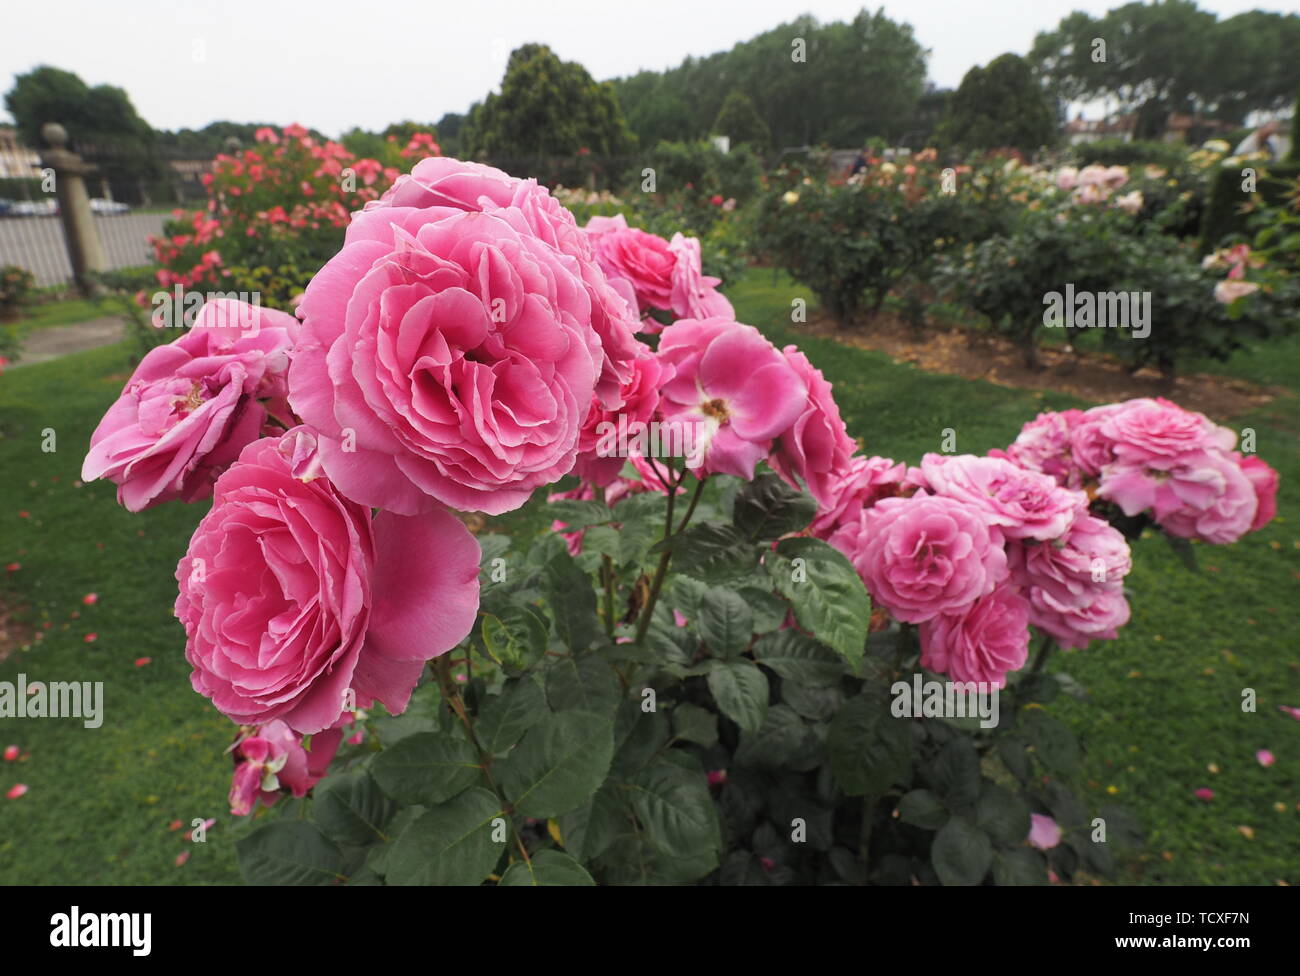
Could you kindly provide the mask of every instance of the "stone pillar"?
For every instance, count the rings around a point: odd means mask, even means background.
[[[77,284],[85,294],[90,295],[93,289],[86,272],[98,272],[107,270],[107,262],[104,250],[94,223],[86,187],[86,177],[97,168],[85,162],[80,156],[66,148],[67,131],[58,123],[46,123],[40,133],[50,148],[42,154],[41,164],[55,171],[55,183],[66,247]]]

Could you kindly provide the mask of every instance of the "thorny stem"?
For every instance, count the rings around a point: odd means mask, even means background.
[[[611,558],[606,553],[603,557],[602,573],[604,584],[604,612],[607,635],[612,642],[614,638],[615,629],[614,612],[614,568]]]
[[[641,644],[648,630],[672,554],[672,545],[667,545],[661,555],[651,586],[650,592],[638,623],[636,643]],[[676,535],[681,533],[693,515],[703,490],[705,479],[699,479],[687,511],[674,532],[673,525],[673,513],[674,499],[677,489],[685,478],[685,471],[680,478],[670,484],[664,542],[668,542]]]
[[[531,859],[520,835],[514,823],[512,808],[507,799],[495,782],[490,771],[490,757],[483,748],[478,738],[462,697],[451,675],[451,662],[445,655],[434,659],[432,663],[433,669],[444,698],[465,727],[469,740],[479,756],[480,766],[488,786],[497,797],[507,817],[514,838],[524,861],[531,866]]]

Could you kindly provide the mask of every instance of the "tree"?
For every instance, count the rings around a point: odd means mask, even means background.
[[[1024,59],[1014,54],[1004,54],[983,67],[976,66],[968,71],[951,100],[948,112],[937,133],[938,140],[946,146],[967,149],[989,149],[1001,147],[1014,147],[1027,154],[1056,140],[1056,120],[1051,106]]]
[[[766,124],[758,113],[749,97],[739,90],[733,90],[724,101],[712,126],[713,133],[728,137],[732,145],[748,144],[758,152],[765,152],[770,146],[771,133]]]
[[[492,93],[474,109],[462,132],[462,147],[475,157],[503,161],[525,157],[569,157],[582,151],[597,156],[613,156],[629,152],[633,142],[612,86],[596,83],[581,64],[561,61],[546,45],[527,44],[511,52],[499,94]]]

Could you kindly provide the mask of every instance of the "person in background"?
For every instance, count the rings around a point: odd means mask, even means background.
[[[859,152],[854,161],[849,175],[853,176],[866,169],[869,165],[869,147],[864,146]]]
[[[1240,142],[1235,150],[1234,155],[1242,155],[1260,152],[1267,152],[1269,160],[1276,160],[1278,156],[1278,147],[1274,135],[1278,129],[1277,121],[1268,121]]]

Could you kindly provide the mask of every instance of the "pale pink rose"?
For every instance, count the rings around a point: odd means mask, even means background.
[[[603,356],[596,391],[605,406],[617,407],[617,388],[628,380],[631,360],[637,355],[634,334],[638,328],[636,304],[608,281],[597,263],[588,237],[577,225],[571,213],[534,179],[519,179],[491,166],[444,157],[430,157],[417,162],[410,174],[401,175],[380,200],[367,203],[366,211],[387,207],[404,208],[453,208],[461,211],[494,213],[509,222],[518,232],[532,234],[562,254],[573,258],[591,303],[591,325],[600,340]]]
[[[684,424],[694,431],[695,457],[691,468],[699,475],[722,472],[752,481],[755,465],[768,455],[773,438],[791,426],[807,404],[808,390],[803,379],[774,346],[753,327],[725,319],[681,319],[663,331],[657,355],[676,370],[674,376],[662,389],[661,411],[666,421]]]
[[[1276,498],[1280,479],[1278,472],[1261,459],[1254,455],[1243,456],[1235,452],[1231,455],[1237,462],[1240,470],[1250,482],[1256,494],[1257,502],[1256,514],[1249,531],[1259,531],[1275,517],[1277,510]]]
[[[1217,426],[1202,414],[1186,410],[1163,398],[1141,398],[1125,402],[1120,409],[1107,415],[1103,425],[1103,434],[1113,445],[1115,459],[1120,462],[1140,462],[1155,458],[1174,458],[1181,454],[1215,448],[1225,451],[1232,449],[1236,438],[1232,430]]]
[[[990,591],[1007,576],[1007,559],[1001,535],[987,525],[983,513],[952,499],[938,496],[916,495],[909,498],[884,498],[864,512],[858,542],[850,558],[874,599],[900,621],[919,623],[945,613],[957,613]]]
[[[777,448],[768,460],[773,469],[796,487],[801,487],[798,478],[820,504],[826,504],[832,497],[835,479],[846,472],[855,447],[833,398],[831,384],[793,344],[783,349],[783,356],[804,382],[809,392],[806,404],[793,424],[779,435]]]
[[[1078,172],[1078,183],[1085,187],[1091,186],[1095,187],[1106,185],[1108,178],[1108,168],[1097,164],[1090,164]]]
[[[1141,211],[1144,205],[1144,197],[1140,190],[1134,190],[1127,194],[1122,195],[1115,198],[1115,205],[1130,215],[1135,215]]]
[[[1117,188],[1127,182],[1129,177],[1129,172],[1127,167],[1120,165],[1106,167],[1103,179],[1106,185],[1112,188]]]
[[[1002,585],[962,609],[937,615],[920,624],[921,666],[961,682],[984,682],[1000,688],[1005,686],[1006,673],[1022,668],[1027,658],[1029,634],[1029,608],[1024,598],[1011,587]]]
[[[285,313],[228,300],[206,302],[192,326],[172,342],[150,350],[136,368],[120,396],[95,429],[82,469],[83,481],[106,478],[118,485],[118,501],[131,512],[177,498],[189,502],[211,496],[214,481],[246,445],[259,438],[268,419],[267,400],[273,412],[281,413],[291,349],[298,331],[298,321]]]
[[[1110,191],[1103,185],[1091,183],[1083,183],[1074,192],[1074,200],[1080,204],[1089,205],[1103,202],[1109,197]]]
[[[1256,752],[1256,758],[1260,765],[1266,767],[1272,766],[1275,762],[1275,755],[1269,750],[1265,749],[1261,749]]]
[[[1072,488],[1080,487],[1082,473],[1074,461],[1072,453],[1072,432],[1084,416],[1082,410],[1068,409],[1064,411],[1039,413],[1036,419],[1025,424],[1016,439],[1004,452],[1008,458],[1021,466],[1053,477],[1059,484]],[[990,452],[990,456],[997,456],[997,452]]]
[[[351,500],[408,516],[440,506],[498,514],[521,506],[536,487],[554,482],[574,466],[579,430],[589,411],[603,353],[592,324],[591,302],[576,262],[529,233],[517,231],[501,214],[389,207],[362,212],[352,219],[343,249],[311,279],[303,304],[303,331],[289,375],[290,401],[300,417],[319,432],[321,461],[329,478]]]
[[[698,239],[675,233],[668,247],[676,259],[672,274],[671,309],[676,318],[706,318],[717,317],[734,318],[734,310],[730,302],[715,289],[722,282],[719,278],[703,275],[702,268],[701,243]]]
[[[882,498],[898,495],[907,474],[907,466],[887,458],[857,455],[851,458],[847,465],[831,474],[826,480],[825,495],[809,528],[811,535],[836,545],[834,538],[839,531],[847,531],[845,546],[856,544],[862,513]]]
[[[1026,543],[1011,546],[1009,552],[1010,567],[1017,584],[1027,592],[1037,587],[1050,595],[1054,606],[1080,608],[1092,603],[1100,591],[1120,589],[1132,565],[1130,549],[1122,534],[1104,521],[1088,514],[1080,514],[1063,538],[1051,543]]]
[[[1078,182],[1079,172],[1077,168],[1068,166],[1059,168],[1055,175],[1055,184],[1058,189],[1065,191],[1073,190],[1076,186]]]
[[[1256,283],[1242,280],[1229,279],[1218,282],[1214,289],[1214,296],[1217,301],[1223,304],[1229,304],[1238,299],[1258,291],[1260,286]]]
[[[453,648],[469,631],[477,614],[479,546],[462,522],[442,509],[407,518],[386,511],[373,518],[369,509],[343,498],[323,476],[306,481],[293,477],[291,466],[311,432],[298,427],[279,438],[266,438],[249,445],[216,484],[213,507],[198,526],[175,574],[181,588],[174,609],[187,634],[186,657],[192,667],[191,684],[223,713],[240,724],[262,724],[279,718],[298,733],[312,734],[336,725],[350,696],[363,708],[378,699],[394,714],[402,712],[428,660]]]
[[[1030,610],[1030,622],[1036,627],[1054,637],[1061,646],[1067,648],[1083,648],[1093,639],[1116,639],[1120,628],[1129,621],[1130,610],[1121,587],[1095,590],[1091,601],[1079,606],[1072,602],[1061,602],[1052,595],[1059,590],[1031,586],[1026,593]]]
[[[1184,538],[1198,538],[1210,543],[1221,544],[1233,542],[1249,531],[1254,523],[1259,504],[1254,485],[1232,458],[1217,450],[1188,452],[1173,458],[1153,458],[1143,462],[1118,462],[1105,470],[1098,495],[1114,502],[1129,516],[1150,510],[1155,521],[1169,534]]]
[[[599,485],[606,485],[616,478],[631,454],[641,445],[643,451],[649,449],[650,434],[659,429],[649,427],[658,417],[661,389],[673,375],[673,367],[644,345],[641,355],[633,361],[631,374],[619,391],[620,407],[612,410],[603,408],[598,401],[594,402],[579,435],[579,455],[573,471],[580,477]],[[667,449],[677,449],[670,436],[669,443],[659,445]],[[644,439],[638,443],[637,436],[643,430]],[[659,430],[660,441],[664,441],[664,432]]]
[[[1087,497],[1082,493],[1061,487],[1050,476],[1022,468],[1005,459],[967,455],[944,455],[929,453],[924,456],[920,469],[933,493],[955,499],[983,513],[989,524],[999,527],[1007,538],[1049,540],[1063,536],[1078,512],[1087,508]]]
[[[1057,846],[1060,842],[1062,834],[1060,829],[1054,819],[1049,816],[1038,814],[1031,814],[1031,827],[1027,840],[1030,845],[1041,850],[1048,850]]]
[[[338,728],[329,729],[312,736],[309,751],[304,747],[301,736],[282,721],[274,720],[241,736],[232,749],[235,765],[229,797],[232,816],[250,815],[259,803],[270,807],[286,789],[296,797],[302,797],[323,777],[342,740],[342,731]]]

